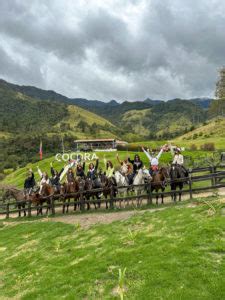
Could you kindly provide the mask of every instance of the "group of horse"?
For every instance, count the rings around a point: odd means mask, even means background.
[[[89,178],[84,178],[78,177],[72,181],[63,183],[57,188],[49,184],[44,184],[39,190],[28,193],[14,187],[6,187],[4,192],[3,199],[5,200],[11,198],[15,199],[19,214],[21,217],[21,210],[26,217],[26,206],[29,202],[37,208],[37,215],[42,214],[43,206],[46,206],[46,213],[48,213],[52,202],[56,200],[62,203],[62,213],[68,213],[71,199],[73,199],[74,206],[74,210],[78,210],[83,202],[88,211],[92,203],[96,209],[101,207],[102,197],[108,210],[110,199],[118,197],[119,201],[119,207],[121,208],[122,203],[129,205],[129,195],[133,195],[136,196],[136,205],[139,206],[142,201],[142,194],[144,198],[144,191],[148,192],[150,187],[151,192],[156,192],[156,204],[158,204],[159,194],[161,197],[161,203],[164,203],[164,192],[167,184],[171,186],[171,191],[175,191],[171,195],[173,201],[176,201],[177,193],[176,191],[178,186],[179,201],[180,201],[184,182],[183,178],[185,176],[181,171],[180,167],[176,165],[172,165],[171,167],[162,167],[151,176],[147,169],[140,169],[134,177],[132,186],[128,184],[129,180],[121,171],[116,171],[114,174],[114,178],[108,178],[104,173],[98,175],[93,181]],[[133,201],[134,197],[131,197],[133,206],[134,205]],[[158,193],[160,191],[163,193]]]

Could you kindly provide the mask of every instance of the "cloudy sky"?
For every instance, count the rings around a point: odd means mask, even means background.
[[[81,0],[0,0],[0,77],[11,82],[26,85],[33,85],[45,89],[51,89],[70,97],[82,97],[107,101],[112,99],[123,100],[141,100],[148,97],[154,99],[187,98],[203,96],[213,96],[217,77],[218,68],[225,65],[225,1],[219,0]]]

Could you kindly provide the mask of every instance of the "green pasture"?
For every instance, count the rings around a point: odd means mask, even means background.
[[[24,180],[26,177],[27,172],[29,168],[32,168],[35,174],[35,177],[38,182],[39,176],[37,172],[37,166],[39,166],[42,171],[46,171],[50,174],[50,163],[53,162],[53,166],[59,171],[65,164],[65,162],[59,162],[55,160],[55,157],[51,157],[35,163],[29,164],[25,167],[17,170],[13,172],[6,176],[2,183],[13,185],[20,187],[23,187]],[[146,167],[150,166],[147,158],[143,152],[137,152],[119,151],[117,152],[98,152],[94,153],[99,157],[99,167],[105,170],[104,161],[103,163],[104,156],[107,160],[111,160],[116,168],[119,168],[119,163],[117,162],[116,155],[118,153],[121,160],[129,156],[133,159],[135,153],[138,153],[143,161]],[[212,156],[212,153],[205,151],[184,151],[184,156],[191,157],[193,161],[197,161],[200,158],[208,157]],[[160,165],[166,165],[170,163],[172,159],[170,152],[166,153],[163,153],[160,159]],[[89,160],[86,164],[90,163]],[[93,153],[89,154],[92,155]]]
[[[45,221],[37,218],[10,221],[0,222],[0,260],[1,286],[0,299],[103,299],[137,299],[225,299],[225,250],[224,203],[214,197],[206,200],[202,199],[197,200],[193,203],[182,203],[176,206],[170,206],[163,210],[152,212],[148,210],[142,213],[137,213],[132,217],[106,225],[100,224],[83,229],[75,219],[73,224],[67,224],[59,222],[54,222],[54,218],[49,218]]]
[[[218,150],[225,150],[225,137],[220,137],[212,136],[207,138],[203,137],[199,137],[195,139],[192,139],[188,137],[186,139],[185,135],[184,137],[179,137],[173,140],[169,141],[164,140],[160,141],[145,141],[130,143],[130,145],[135,145],[133,146],[142,145],[146,147],[153,148],[153,149],[161,146],[164,144],[168,143],[172,143],[172,145],[177,145],[177,146],[186,148],[188,151],[192,145],[196,146],[199,151],[201,147],[201,146],[208,143],[212,143],[215,145],[215,149]]]

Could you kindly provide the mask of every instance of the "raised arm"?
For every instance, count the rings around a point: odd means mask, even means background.
[[[128,163],[129,161],[132,165],[134,162],[134,160],[131,160],[129,156],[127,160],[128,160]]]
[[[144,147],[142,147],[142,149],[145,154],[151,163],[152,158],[149,152],[144,149]]]
[[[59,173],[58,176],[60,177],[64,170],[64,168],[62,168]]]
[[[43,175],[42,172],[38,166],[37,165],[37,170],[40,177],[42,178]]]
[[[52,177],[54,176],[54,169],[51,165],[51,169],[50,169]]]
[[[105,168],[106,168],[107,162],[106,158],[104,157],[103,161],[104,163]]]
[[[85,171],[85,162],[83,162],[83,171]]]
[[[122,162],[119,158],[119,157],[118,153],[116,156],[117,160],[119,163],[120,164],[122,164]]]
[[[160,158],[164,150],[162,149],[164,148],[162,148],[156,157],[158,160]]]

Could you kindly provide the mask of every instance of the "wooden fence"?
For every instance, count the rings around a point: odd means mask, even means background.
[[[148,205],[152,204],[154,198],[163,196],[166,197],[174,195],[174,193],[178,194],[179,190],[175,191],[152,192],[152,184],[150,181],[149,183],[141,185],[114,187],[108,188],[109,196],[109,199],[92,200],[86,200],[84,195],[98,192],[103,193],[107,188],[101,188],[88,191],[83,190],[73,194],[64,195],[64,198],[68,197],[73,198],[79,195],[79,201],[66,201],[62,202],[62,195],[56,195],[49,197],[45,197],[45,200],[50,200],[42,206],[42,209],[49,209],[49,212],[53,215],[60,212],[57,208],[69,206],[79,205],[81,211],[84,211],[87,204],[95,204],[98,206],[107,203],[110,209],[117,207],[117,203],[121,208],[121,203],[128,204],[131,202],[137,206],[141,205],[141,199],[145,199]],[[180,179],[167,181],[167,185],[176,182],[186,182],[188,187],[183,189],[181,193],[183,195],[187,194],[191,200],[194,194],[201,192],[217,190],[225,187],[225,166],[215,166],[198,168],[189,170],[189,177]],[[8,218],[12,215],[15,216],[16,213],[24,213],[25,210],[27,216],[31,218],[33,210],[34,212],[41,207],[32,204],[30,200],[18,202],[17,201],[0,204],[0,214]],[[117,194],[118,195],[122,194],[120,192],[126,189],[133,189],[135,190],[140,189],[141,193],[137,195],[136,194],[114,197],[116,188]],[[209,185],[201,187],[201,186],[196,187],[192,186],[196,183],[203,182],[206,181],[210,181]],[[18,204],[24,204],[26,208],[18,208]],[[207,174],[195,175],[193,174],[204,173],[207,172]]]

